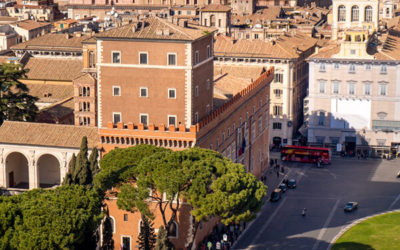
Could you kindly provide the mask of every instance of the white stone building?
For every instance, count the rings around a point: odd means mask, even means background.
[[[348,153],[353,153],[364,148],[388,147],[400,142],[400,33],[392,30],[380,42],[377,38],[368,36],[368,31],[349,31],[345,33],[346,39],[340,43],[334,44],[323,49],[309,59],[309,92],[305,102],[305,117],[307,117],[308,135],[308,142],[320,144],[342,144]]]
[[[73,154],[77,155],[82,137],[87,135],[88,141],[88,147],[91,153],[92,148],[97,147],[98,140],[97,128],[65,125],[5,121],[0,128],[0,186],[12,191],[22,191],[28,189],[43,187],[51,187],[61,184],[67,172],[69,163]]]

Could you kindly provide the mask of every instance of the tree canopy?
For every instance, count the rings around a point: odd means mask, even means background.
[[[38,109],[35,103],[38,99],[37,97],[34,97],[28,94],[28,87],[19,80],[24,77],[28,70],[21,69],[21,65],[7,64],[1,64],[0,67],[0,124],[2,124],[4,120],[29,121],[34,121],[37,113]]]
[[[114,150],[109,153],[100,161],[101,169],[95,180],[96,184],[101,186],[103,190],[115,186],[119,186],[117,205],[121,209],[133,212],[138,211],[150,218],[154,218],[153,210],[149,207],[149,199],[156,203],[159,211],[161,213],[164,226],[168,232],[171,225],[176,218],[183,198],[191,207],[195,222],[194,234],[196,233],[199,222],[207,220],[211,216],[217,216],[226,224],[233,222],[248,221],[253,219],[262,206],[262,199],[266,194],[266,186],[256,179],[254,175],[246,172],[243,165],[234,163],[217,152],[208,149],[194,148],[182,151],[174,151],[147,145],[140,145],[131,148]],[[165,213],[168,208],[172,213]]]
[[[49,190],[36,189],[14,196],[0,196],[0,249],[94,249],[97,240],[95,236],[95,232],[102,218],[101,211],[102,198],[95,192],[83,186],[75,185],[59,186],[58,188]]]

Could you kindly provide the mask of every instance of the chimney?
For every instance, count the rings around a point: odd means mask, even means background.
[[[136,25],[132,25],[132,28],[131,29],[134,34],[136,31]]]
[[[170,30],[168,29],[163,29],[162,33],[164,34],[162,35],[169,36],[170,34]]]
[[[188,21],[183,21],[183,27],[187,28],[188,26]]]
[[[70,34],[68,33],[66,33],[65,36],[66,39],[70,39]]]

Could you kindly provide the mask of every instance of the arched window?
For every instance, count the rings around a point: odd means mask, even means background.
[[[82,87],[79,87],[79,96],[82,96]]]
[[[344,5],[340,5],[338,8],[338,20],[339,22],[344,21],[346,21],[346,9]]]
[[[95,67],[95,55],[93,51],[90,51],[89,54],[89,67],[91,68]]]
[[[359,7],[357,6],[353,6],[351,9],[351,20],[352,22],[359,21]]]
[[[211,15],[210,18],[210,26],[215,27],[216,23],[215,24],[216,20],[216,19],[214,15]]]
[[[173,221],[169,228],[168,235],[168,237],[178,238],[178,226],[176,222],[174,221]]]
[[[86,96],[90,96],[90,87],[87,87],[86,94]]]
[[[83,104],[83,111],[87,111],[87,104],[85,101]]]
[[[83,96],[86,96],[86,89],[87,88],[83,87]]]
[[[366,8],[365,6],[365,22],[372,22],[373,10],[371,6],[367,6]]]
[[[87,111],[90,111],[90,103],[88,101],[86,107],[87,105]]]

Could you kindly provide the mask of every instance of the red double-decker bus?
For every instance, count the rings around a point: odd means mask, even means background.
[[[317,147],[303,146],[299,146],[287,145],[289,146],[284,146],[281,150],[281,157],[282,161],[292,161],[308,163],[316,163],[320,162],[322,164],[330,164],[331,162],[331,155],[330,148]]]

